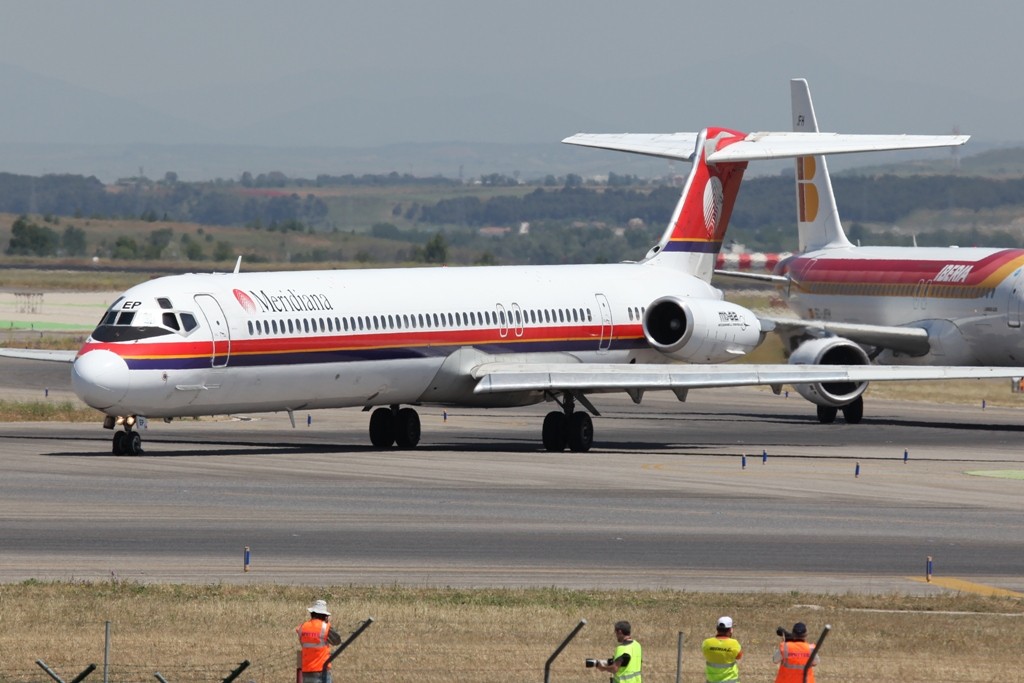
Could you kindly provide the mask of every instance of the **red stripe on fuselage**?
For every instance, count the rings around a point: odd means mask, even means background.
[[[339,350],[367,350],[393,348],[409,348],[467,346],[483,346],[532,342],[573,342],[593,340],[595,351],[601,339],[601,325],[584,325],[549,327],[524,327],[520,335],[516,335],[516,328],[510,327],[503,337],[497,329],[427,330],[409,330],[339,335],[311,333],[305,336],[273,337],[244,337],[231,340],[231,355],[294,353]],[[94,350],[108,350],[128,359],[187,358],[211,356],[211,340],[196,341],[172,341],[137,343],[98,342],[90,341],[83,345],[79,355]],[[613,342],[630,341],[643,338],[642,328],[638,323],[615,325]],[[226,341],[218,341],[218,354],[227,354]]]
[[[923,280],[931,282],[933,286],[947,285],[965,287],[995,287],[1015,269],[1024,265],[1024,250],[1008,249],[990,254],[975,261],[959,259],[906,259],[798,257],[787,262],[787,268],[791,278],[797,285],[830,284],[893,284],[914,285]],[[950,267],[964,266],[964,270],[957,270],[944,281],[942,272]]]

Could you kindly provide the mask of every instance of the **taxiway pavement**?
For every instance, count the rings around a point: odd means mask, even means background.
[[[935,574],[1024,593],[1024,479],[1011,477],[1024,471],[1024,420],[1012,409],[869,401],[862,425],[818,425],[811,404],[755,389],[693,391],[687,403],[652,393],[637,407],[624,396],[597,396],[596,447],[588,454],[549,454],[539,447],[540,422],[549,405],[502,411],[420,409],[424,437],[416,451],[377,451],[367,446],[367,414],[352,409],[298,414],[294,430],[284,414],[154,423],[143,433],[146,456],[112,457],[109,433],[97,424],[0,423],[0,580],[124,578],[143,581],[403,584],[422,586],[546,586],[710,590],[934,593],[945,588],[923,582],[926,558],[932,556]],[[65,395],[68,366],[1,360],[0,381],[4,393]],[[243,549],[251,548],[250,572],[243,572]]]

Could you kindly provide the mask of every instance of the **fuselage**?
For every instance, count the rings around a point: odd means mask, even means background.
[[[111,415],[162,417],[339,407],[427,403],[502,406],[543,401],[543,394],[474,395],[469,369],[494,358],[575,362],[661,362],[668,360],[646,343],[641,320],[648,303],[668,294],[682,298],[721,299],[721,292],[695,277],[655,265],[626,263],[610,265],[530,266],[206,274],[192,274],[159,278],[130,288],[113,304],[80,351],[73,369],[74,388],[88,404]]]
[[[919,357],[885,351],[878,359],[884,363],[1009,366],[1019,364],[1024,356],[1024,331],[1021,326],[1024,291],[1022,273],[1024,250],[1008,249],[965,248],[847,247],[812,251],[786,260],[779,271],[788,274],[791,282],[786,292],[791,310],[806,319],[888,326],[913,326],[928,329],[931,352]]]

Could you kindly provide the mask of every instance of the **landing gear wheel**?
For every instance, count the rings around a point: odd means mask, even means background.
[[[125,442],[127,455],[136,456],[141,455],[143,451],[141,435],[136,431],[131,431],[126,433],[127,438]]]
[[[569,417],[567,439],[570,450],[574,452],[588,452],[593,442],[593,425],[590,416],[584,412],[575,412]]]
[[[845,420],[849,424],[858,424],[862,421],[864,405],[862,397],[858,396],[855,400],[842,408]]]
[[[116,431],[113,436],[112,445],[112,454],[116,456],[122,456],[128,454],[128,434],[123,431]]]
[[[375,410],[371,415],[369,427],[370,438],[372,445],[378,448],[390,448],[395,442],[395,418],[391,409],[382,407]]]
[[[559,452],[565,449],[567,440],[566,435],[566,418],[563,412],[553,411],[545,416],[542,429],[542,441],[546,450],[552,452]]]
[[[831,424],[835,421],[838,411],[837,407],[827,406],[819,406],[817,408],[817,415],[818,421],[822,424]]]
[[[421,433],[421,426],[418,414],[413,408],[404,408],[399,410],[395,419],[395,437],[398,447],[405,449],[411,449],[416,447],[420,439]]]

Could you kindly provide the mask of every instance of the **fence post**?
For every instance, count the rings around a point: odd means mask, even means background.
[[[375,621],[372,617],[368,617],[365,621],[361,623],[359,627],[337,648],[325,662],[321,671],[321,681],[325,682],[330,663],[337,657],[364,631]]]
[[[223,679],[222,683],[230,683],[236,679],[250,664],[249,660],[244,660],[227,677]]]
[[[680,683],[681,679],[681,669],[683,648],[684,632],[680,631],[678,632],[677,649],[677,657],[676,680],[675,678],[676,683]]]
[[[41,668],[52,678],[59,683],[65,683],[51,668],[47,666],[43,660],[37,658],[36,664]],[[97,668],[96,664],[92,663],[69,683],[79,683],[89,675]]]
[[[51,678],[59,683],[64,683],[64,681],[51,669],[47,666],[43,660],[37,658],[36,664],[46,672]]]
[[[809,658],[803,669],[803,682],[806,683],[809,671],[819,653],[825,639],[831,629],[831,625],[825,625],[825,626],[817,641],[813,650],[812,650]]]
[[[544,679],[545,683],[550,683],[550,669],[553,662],[570,642],[587,623],[586,619],[581,619],[574,629],[563,641],[548,659],[545,664],[544,675]]]
[[[109,620],[105,622],[105,633],[104,656],[103,679],[104,683],[109,683],[109,666],[110,644],[110,629],[111,623]]]

